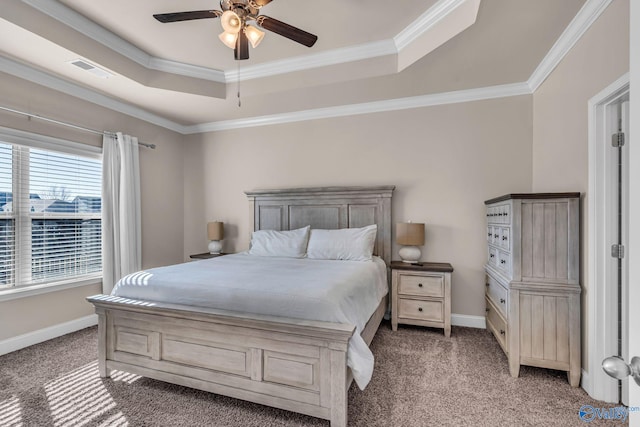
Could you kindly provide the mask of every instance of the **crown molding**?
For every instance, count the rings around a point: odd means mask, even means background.
[[[392,39],[384,40],[343,48],[276,61],[246,67],[240,71],[240,80],[257,79],[287,73],[364,60],[390,55],[396,55],[423,34],[431,29],[460,6],[470,0],[440,0],[402,31]],[[231,70],[225,72],[226,82],[235,82],[239,79],[237,71]]]
[[[395,55],[398,53],[394,41],[389,39],[370,43],[300,56],[251,66],[243,67],[240,72],[240,76],[241,80],[246,80],[262,78],[281,74],[346,63],[390,55]],[[238,71],[230,70],[225,72],[225,78],[227,82],[236,82],[238,79]]]
[[[245,80],[256,79],[281,74],[396,54],[468,0],[440,0],[391,40],[386,40],[313,54],[246,67],[240,71],[240,79]],[[223,71],[154,57],[59,2],[51,0],[20,0],[31,6],[148,69],[223,83],[238,81],[238,72],[233,70]],[[562,34],[528,80],[530,89],[533,93],[550,74],[573,46],[613,0],[588,0]]]
[[[587,1],[573,19],[531,75],[528,81],[531,92],[535,92],[562,60],[575,44],[584,34],[613,0],[587,0]]]
[[[154,114],[125,102],[119,101],[101,94],[96,91],[68,81],[36,69],[31,66],[20,63],[5,57],[0,56],[0,71],[17,77],[81,99],[104,107],[115,111],[165,128],[180,133],[184,134],[186,130],[184,126],[162,117]]]
[[[187,134],[193,134],[289,123],[312,120],[358,115],[451,104],[485,100],[531,94],[527,82],[510,84],[434,94],[355,104],[270,115],[260,116],[249,118],[214,122],[184,127]]]
[[[394,43],[398,52],[402,50],[418,38],[424,33],[428,31],[436,25],[443,19],[468,0],[440,0],[430,8],[406,28],[394,37]]]
[[[101,26],[95,23],[72,9],[57,1],[53,0],[21,0],[22,2],[60,22],[82,34],[85,35],[143,66],[148,67],[150,56],[145,52]]]
[[[255,79],[293,72],[334,65],[390,55],[396,55],[410,43],[427,31],[468,0],[440,0],[392,39],[375,42],[282,60],[245,67],[240,73],[240,78],[244,80]],[[159,58],[150,55],[132,44],[56,0],[21,0],[21,1],[98,42],[129,59],[146,68],[169,73],[224,83],[237,81],[238,73],[234,70],[223,71]]]
[[[7,58],[0,57],[0,70],[16,76],[165,128],[183,134],[192,134],[288,123],[302,121],[425,107],[506,97],[533,94],[613,0],[588,0],[571,22],[526,82],[380,101],[269,115],[184,126],[129,104],[107,97],[92,90],[53,76]],[[282,71],[287,67],[300,67],[304,69],[326,65],[334,65],[345,61],[345,55],[352,59],[357,54],[363,59],[397,52],[398,46],[409,42],[413,34],[418,34],[416,29],[409,28],[392,42],[393,46],[387,41],[372,43],[343,49],[335,59],[330,52],[250,67],[241,72],[241,79],[257,78],[262,75],[273,75],[289,71]],[[38,4],[55,9],[60,6],[84,19],[84,17],[54,1],[42,0],[21,0],[41,10]],[[181,69],[184,64],[155,58],[148,61],[154,66]],[[462,4],[463,0],[440,1],[437,5],[452,7]],[[419,19],[420,23],[412,23],[425,29],[430,21],[423,15]],[[224,81],[237,81],[237,74],[225,72]],[[334,61],[327,64],[322,61]],[[93,26],[97,25],[87,20]]]
[[[218,82],[225,83],[224,72],[209,68],[153,57],[132,44],[61,3],[53,0],[22,0],[22,2],[85,35],[127,58],[148,69]]]
[[[225,72],[191,64],[184,63],[150,56],[148,62],[148,68],[159,71],[174,74],[211,81],[219,83],[227,83]]]

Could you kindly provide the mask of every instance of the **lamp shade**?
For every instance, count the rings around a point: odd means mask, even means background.
[[[224,30],[231,33],[237,34],[241,30],[242,26],[242,22],[239,16],[234,12],[230,10],[226,10],[222,15],[220,19],[221,19],[221,24]]]
[[[425,223],[415,223],[410,222],[406,223],[396,223],[396,243],[400,245],[411,246],[419,246],[424,245],[425,241]]]
[[[223,222],[208,222],[207,228],[208,236],[209,240],[216,241],[223,240],[224,234]]]
[[[225,31],[218,36],[221,41],[228,47],[232,49],[235,49],[236,43],[238,36],[238,34]]]
[[[246,35],[250,42],[253,48],[256,48],[260,43],[264,37],[265,33],[253,26],[247,25],[244,30]]]

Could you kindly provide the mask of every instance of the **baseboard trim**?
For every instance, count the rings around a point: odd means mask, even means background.
[[[54,338],[92,326],[97,325],[98,319],[97,314],[87,316],[28,333],[0,341],[0,355],[7,354]]]
[[[454,326],[458,326],[475,328],[486,329],[486,324],[484,316],[476,316],[457,314],[451,314],[451,324]]]

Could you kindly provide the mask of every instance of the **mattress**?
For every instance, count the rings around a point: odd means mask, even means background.
[[[348,345],[347,363],[358,386],[363,390],[371,379],[374,362],[373,355],[360,334],[382,299],[388,292],[385,262],[375,256],[372,262],[325,260],[251,256],[247,252],[204,260],[145,270],[126,276],[118,282],[112,291],[112,295],[127,298],[228,310],[247,313],[352,324],[357,328]]]

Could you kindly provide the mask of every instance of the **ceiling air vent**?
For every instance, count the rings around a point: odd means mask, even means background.
[[[77,67],[98,77],[103,78],[108,78],[113,76],[113,74],[86,61],[82,59],[77,59],[68,62]]]

